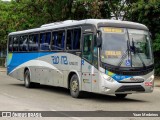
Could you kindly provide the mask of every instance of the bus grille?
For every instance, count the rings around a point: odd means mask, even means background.
[[[140,92],[144,92],[146,90],[140,85],[130,85],[126,86],[127,85],[123,86],[122,86],[116,90],[116,92],[120,92],[133,91]]]

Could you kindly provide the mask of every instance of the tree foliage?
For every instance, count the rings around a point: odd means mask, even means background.
[[[10,32],[15,31],[28,29],[38,27],[44,24],[53,22],[66,20],[70,19],[74,19],[76,20],[93,18],[104,19],[109,19],[113,17],[117,19],[121,18],[122,20],[126,20],[138,22],[147,25],[150,30],[152,34],[153,41],[154,55],[155,53],[156,73],[160,75],[160,65],[159,61],[160,47],[160,30],[159,32],[160,26],[160,0],[13,0],[10,2],[4,2],[0,0],[0,46],[6,46],[7,37]]]

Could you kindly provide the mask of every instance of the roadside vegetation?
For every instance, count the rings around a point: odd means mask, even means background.
[[[108,19],[112,18],[125,20],[137,22],[144,24],[149,28],[152,35],[154,54],[155,58],[155,62],[156,74],[160,76],[160,0],[13,0],[10,2],[5,2],[0,0],[0,48],[6,48],[7,39],[8,33],[15,31],[28,29],[38,27],[43,24],[60,21],[71,19],[76,20],[86,19],[91,18],[104,19]]]

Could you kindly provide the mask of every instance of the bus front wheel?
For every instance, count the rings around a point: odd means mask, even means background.
[[[78,77],[75,73],[71,78],[70,83],[70,93],[72,97],[76,98],[80,98],[81,96],[81,91],[79,91],[79,84]]]
[[[123,99],[128,95],[126,94],[115,94],[117,98],[122,99]]]
[[[30,82],[30,74],[29,70],[26,70],[24,76],[24,84],[26,88],[30,88],[34,86],[34,83]]]

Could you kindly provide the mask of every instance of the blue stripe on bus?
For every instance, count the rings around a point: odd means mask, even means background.
[[[125,79],[133,77],[134,76],[121,75],[116,74],[111,72],[107,70],[106,69],[106,74],[111,77],[115,80],[117,81],[121,81]]]
[[[41,52],[37,53],[14,53],[12,54],[12,58],[9,59],[11,59],[9,65],[8,66],[8,70],[7,68],[8,73],[9,73],[17,67],[22,64],[26,62],[31,60],[36,59],[39,57],[45,56],[46,55],[53,54],[53,52]]]

